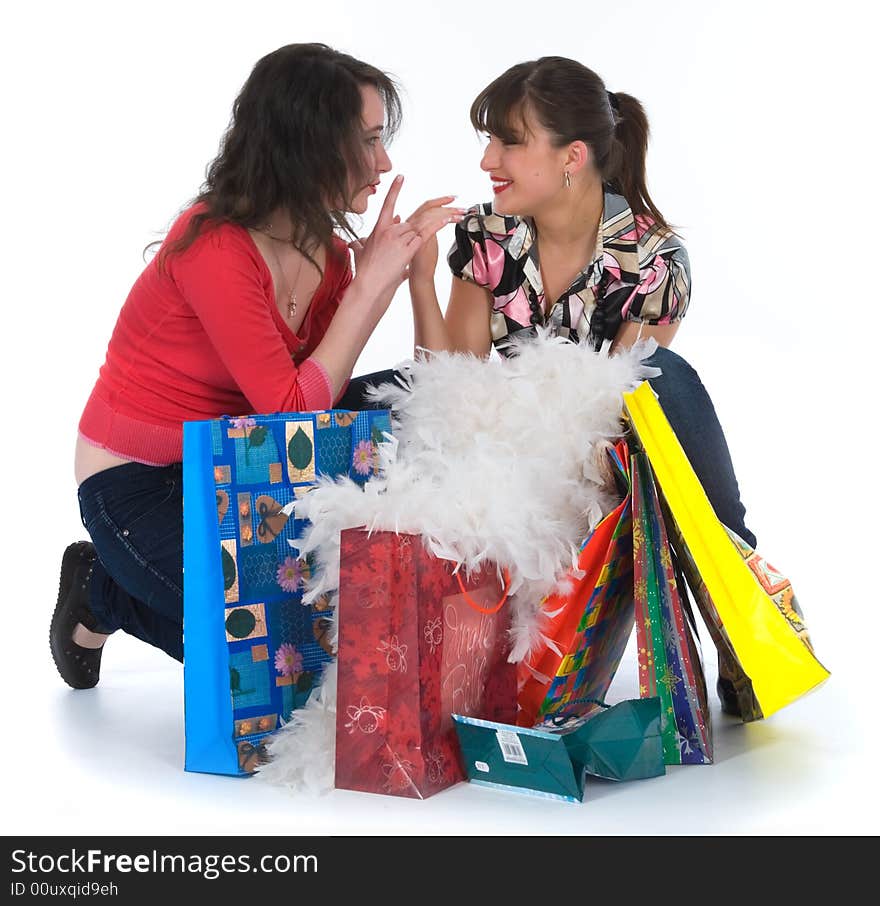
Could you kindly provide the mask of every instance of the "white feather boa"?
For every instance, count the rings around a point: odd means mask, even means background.
[[[383,385],[370,396],[394,410],[394,438],[380,447],[380,475],[362,488],[348,478],[324,479],[296,504],[296,516],[312,522],[298,545],[300,556],[311,555],[316,567],[307,585],[304,605],[326,594],[335,608],[341,529],[358,526],[419,534],[433,555],[457,562],[467,572],[489,561],[509,570],[513,660],[521,660],[532,646],[540,642],[540,603],[576,563],[578,547],[587,533],[616,502],[609,486],[605,449],[621,433],[622,394],[659,372],[641,363],[657,347],[652,339],[612,357],[541,332],[535,340],[517,344],[516,356],[486,360],[462,354],[431,354],[403,366],[407,386]],[[259,778],[294,789],[326,790],[333,787],[336,673],[334,664],[325,671],[322,685],[267,744],[270,761],[259,769]]]

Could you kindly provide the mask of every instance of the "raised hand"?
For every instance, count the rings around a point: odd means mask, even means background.
[[[349,243],[355,255],[356,279],[369,288],[370,295],[387,300],[386,305],[398,287],[409,274],[410,265],[416,255],[428,244],[428,254],[420,263],[420,272],[429,268],[432,277],[437,258],[436,233],[447,224],[462,219],[463,209],[445,207],[455,196],[445,196],[425,202],[406,221],[394,214],[394,209],[404,178],[398,175],[388,191],[374,229],[366,239]]]
[[[461,222],[467,209],[449,206],[456,196],[447,195],[426,201],[407,219],[409,223],[413,224],[424,240],[410,263],[408,276],[415,281],[433,281],[438,258],[438,243],[435,235],[445,224]]]

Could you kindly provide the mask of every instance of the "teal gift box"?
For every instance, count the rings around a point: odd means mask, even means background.
[[[573,726],[563,726],[555,730],[525,728],[453,714],[464,767],[470,783],[543,797],[575,802],[583,801],[585,780],[588,775],[618,781],[640,779],[663,775],[665,771],[661,731],[660,698],[654,697],[626,701],[610,706]]]

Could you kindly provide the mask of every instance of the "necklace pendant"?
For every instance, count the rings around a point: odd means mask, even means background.
[[[297,302],[295,293],[291,292],[288,302],[288,317],[292,319],[295,316],[297,308]]]

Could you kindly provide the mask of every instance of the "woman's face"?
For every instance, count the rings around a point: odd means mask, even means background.
[[[361,89],[362,105],[361,118],[363,145],[362,175],[358,182],[366,179],[366,184],[350,185],[350,212],[361,215],[366,212],[370,197],[376,193],[381,174],[391,171],[391,163],[381,139],[385,121],[385,108],[381,95],[373,85],[362,85]]]
[[[533,216],[559,200],[564,189],[564,176],[568,151],[567,147],[554,147],[550,133],[530,116],[524,113],[520,139],[515,143],[505,143],[497,136],[491,134],[481,161],[481,168],[489,174],[494,194],[493,206],[496,213],[506,215]]]

